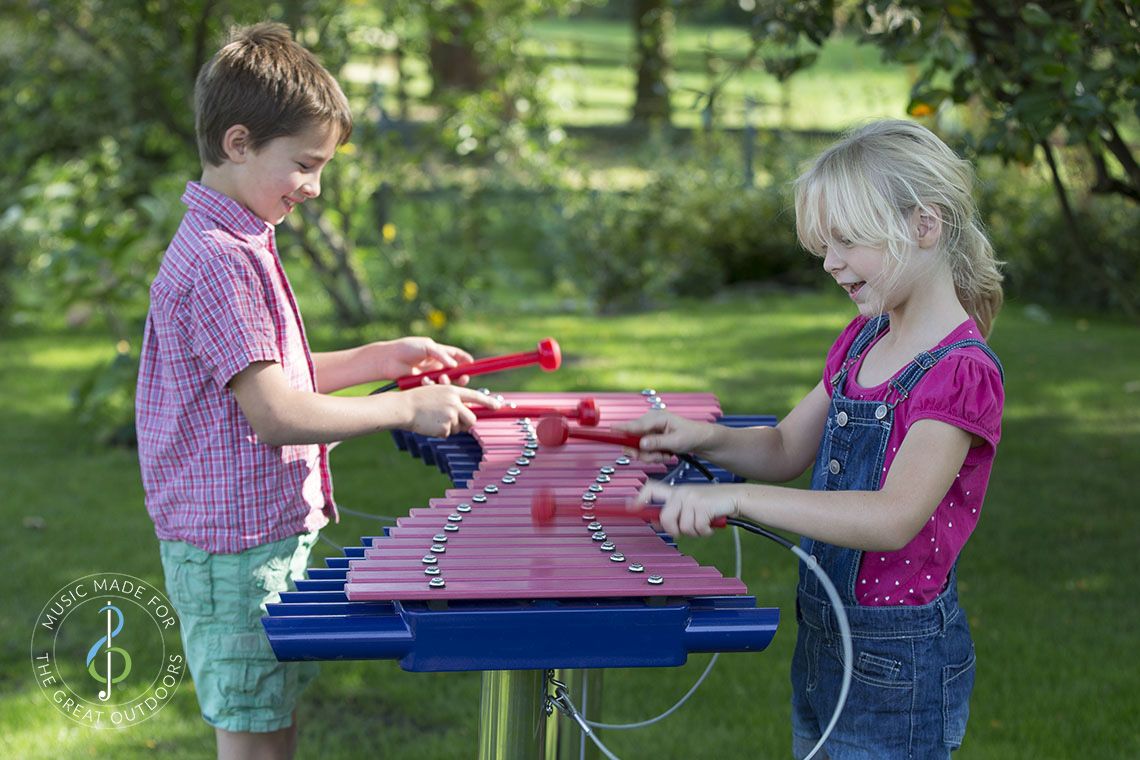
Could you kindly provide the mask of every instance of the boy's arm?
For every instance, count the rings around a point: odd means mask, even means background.
[[[375,342],[340,351],[313,353],[313,359],[319,392],[328,393],[369,382],[392,379],[402,376],[472,362],[472,357],[468,352],[456,347],[438,343],[427,337],[408,337],[391,341]],[[459,378],[451,378],[458,382]]]
[[[817,491],[767,485],[684,486],[674,488],[652,480],[640,493],[639,502],[665,502],[660,519],[662,527],[671,534],[708,535],[713,518],[724,516],[740,516],[774,528],[783,529],[840,546],[870,551],[895,551],[907,545],[929,519],[959,473],[972,441],[970,433],[947,423],[925,418],[911,425],[880,491]]]
[[[471,428],[476,419],[468,404],[497,407],[498,403],[491,397],[472,389],[446,384],[431,385],[396,393],[362,397],[339,397],[298,390],[289,386],[279,364],[272,362],[254,362],[233,377],[229,385],[240,408],[261,442],[273,446],[328,443],[392,428],[401,428],[432,436],[445,436]]]

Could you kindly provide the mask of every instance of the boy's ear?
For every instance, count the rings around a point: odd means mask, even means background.
[[[917,241],[920,248],[931,248],[938,244],[941,234],[941,226],[942,222],[940,212],[935,206],[928,209],[916,209],[916,221]]]
[[[229,161],[240,164],[245,162],[250,151],[250,131],[243,124],[235,124],[228,128],[223,136],[222,149]]]

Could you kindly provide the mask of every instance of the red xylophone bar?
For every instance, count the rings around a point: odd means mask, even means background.
[[[578,402],[577,406],[560,408],[556,407],[510,404],[499,409],[492,409],[484,407],[472,407],[477,419],[509,419],[514,418],[555,416],[576,419],[583,426],[596,426],[600,420],[600,413],[594,398],[585,398]]]
[[[556,497],[554,493],[544,489],[535,493],[532,499],[531,510],[532,522],[536,525],[545,525],[550,523],[557,514],[579,514],[581,509],[579,502]],[[660,512],[660,506],[645,505],[638,509],[632,509],[632,500],[599,500],[590,504],[590,512],[596,516],[635,516],[647,521],[656,521]],[[725,528],[727,518],[722,516],[714,519],[710,524],[715,528]]]
[[[450,377],[470,376],[495,372],[534,364],[538,364],[544,371],[553,371],[559,368],[561,363],[561,353],[559,345],[553,338],[545,338],[539,342],[535,351],[518,353],[486,358],[448,368],[443,368],[419,374],[403,376],[373,391],[373,394],[383,392],[397,388],[404,390],[420,386],[425,378],[434,381],[444,374]]]

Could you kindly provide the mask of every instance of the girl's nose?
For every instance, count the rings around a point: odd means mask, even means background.
[[[843,261],[838,255],[834,253],[834,247],[828,246],[826,254],[823,261],[823,269],[829,274],[833,274],[843,268]]]
[[[319,179],[304,183],[301,187],[301,192],[310,198],[317,198],[320,194],[320,184]]]

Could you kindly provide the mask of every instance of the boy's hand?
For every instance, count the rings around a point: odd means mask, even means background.
[[[709,440],[714,430],[710,424],[691,421],[665,411],[655,410],[648,413],[635,420],[613,426],[614,430],[641,436],[639,451],[629,450],[625,452],[628,456],[634,456],[645,462],[658,463],[670,460],[675,453],[698,452]]]
[[[376,344],[376,364],[378,377],[389,379],[453,367],[473,361],[473,357],[467,352],[457,347],[439,343],[427,337],[406,337],[400,339]],[[453,383],[460,385],[466,385],[467,377],[450,378]]]
[[[476,421],[476,416],[468,405],[479,405],[491,408],[500,408],[501,402],[494,397],[475,390],[446,383],[426,385],[398,393],[396,398],[407,405],[409,420],[406,429],[419,434],[436,437],[444,437],[468,430]]]

